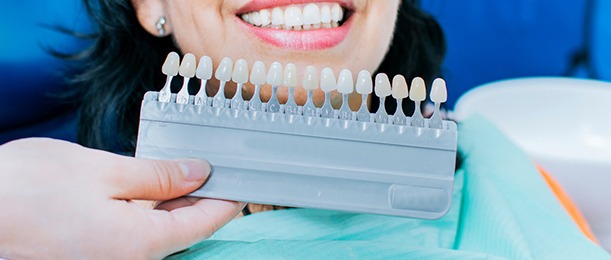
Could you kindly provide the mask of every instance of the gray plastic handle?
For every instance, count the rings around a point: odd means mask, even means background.
[[[142,106],[136,153],[137,157],[157,159],[202,158],[210,162],[213,168],[212,173],[205,185],[191,195],[196,196],[284,206],[317,208],[431,219],[439,218],[449,210],[451,203],[457,142],[456,123],[449,121],[443,121],[444,129],[436,129],[325,118],[193,105],[193,96],[189,104],[176,104],[174,93],[169,103],[157,101],[157,92],[149,92],[145,96]]]

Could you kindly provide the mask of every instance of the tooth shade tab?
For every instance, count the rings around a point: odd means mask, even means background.
[[[196,77],[202,80],[208,80],[212,78],[213,68],[212,59],[208,56],[203,56],[202,58],[201,56],[196,72]]]
[[[166,59],[162,67],[162,73],[168,76],[174,76],[178,75],[179,69],[180,58],[177,52],[170,52],[166,58]]]
[[[302,87],[307,90],[307,100],[303,108],[303,113],[304,115],[313,117],[318,116],[318,112],[316,107],[313,102],[313,91],[318,88],[319,84],[318,76],[316,67],[310,65],[305,68],[302,83]]]
[[[261,101],[260,94],[261,85],[266,84],[266,71],[265,64],[260,61],[256,61],[253,65],[252,70],[250,76],[250,82],[255,85],[254,93],[252,97],[248,103],[248,109],[252,111],[265,111],[264,105]]]
[[[375,94],[379,97],[385,97],[391,95],[391,85],[390,81],[388,77],[385,73],[380,73],[376,75],[375,82]]]
[[[294,88],[298,86],[297,73],[297,69],[295,64],[291,63],[290,63],[286,65],[284,70],[283,85],[290,88]]]
[[[353,92],[354,90],[354,84],[352,74],[350,70],[344,69],[340,72],[337,85],[337,89],[339,93],[345,94],[349,94]]]
[[[231,80],[233,66],[233,62],[230,58],[226,57],[221,60],[221,61],[216,71],[215,76],[216,80],[227,82]]]
[[[288,88],[288,95],[287,100],[285,106],[285,113],[290,114],[299,114],[299,107],[296,103],[294,97],[295,93],[295,89],[298,85],[297,76],[297,69],[295,64],[290,63],[285,66],[284,72],[283,85]]]
[[[317,71],[315,67],[313,66],[307,66],[304,73],[304,76],[302,84],[303,88],[307,90],[314,90],[318,88],[318,83],[319,85]]]
[[[250,82],[253,84],[258,85],[262,85],[266,83],[266,71],[264,63],[260,61],[256,61],[253,65],[252,70],[250,76]]]
[[[393,98],[398,99],[402,99],[408,97],[409,92],[408,91],[408,86],[404,77],[404,76],[400,75],[396,75],[393,79],[392,86],[392,94]]]
[[[366,70],[361,70],[358,75],[357,77],[356,88],[357,93],[364,95],[367,95],[373,92],[373,86],[372,77],[370,72]]]
[[[271,85],[278,86],[282,84],[283,80],[283,71],[282,66],[279,62],[276,62],[272,63],[269,69],[266,79],[267,83]]]
[[[237,83],[241,83],[242,84],[248,82],[249,72],[248,65],[247,61],[243,59],[238,59],[240,60],[237,60],[234,66],[232,77],[232,80]]]
[[[446,84],[444,80],[440,78],[438,78],[433,81],[430,97],[432,101],[436,103],[442,103],[447,101],[447,91]]]
[[[349,106],[349,94],[354,91],[354,84],[352,75],[351,71],[347,69],[344,69],[340,72],[337,87],[339,92],[342,94],[342,104],[339,110],[339,118],[343,120],[352,120],[353,116],[353,113]]]
[[[325,67],[321,72],[321,76],[320,85],[321,89],[325,92],[330,92],[337,89],[337,81],[334,73],[332,69],[328,67]]]
[[[162,73],[167,76],[164,86],[160,91],[158,97],[158,102],[166,102],[164,103],[170,102],[171,96],[171,84],[173,77],[177,75],[179,70],[180,56],[175,52],[170,52],[167,56],[162,67]]]
[[[196,57],[192,54],[191,53],[187,53],[183,58],[179,69],[179,73],[181,76],[191,78],[195,76],[196,67],[197,63]]]
[[[412,101],[424,101],[426,98],[426,88],[424,80],[420,77],[417,77],[412,80],[411,85],[409,96]]]
[[[179,74],[184,77],[183,84],[180,90],[176,96],[176,103],[181,104],[187,104],[189,100],[188,84],[190,79],[195,76],[196,69],[197,63],[196,57],[191,53],[187,53],[183,58],[179,68]]]
[[[328,67],[324,67],[321,72],[321,78],[320,82],[321,90],[323,90],[325,94],[325,97],[323,105],[320,110],[321,117],[326,118],[337,118],[335,111],[331,104],[331,92],[337,88],[337,81],[334,73],[332,69]]]
[[[444,80],[440,78],[438,78],[433,81],[430,97],[433,102],[434,102],[435,108],[433,113],[429,120],[429,127],[436,129],[444,129],[443,121],[440,110],[441,103],[446,102],[447,98],[447,93],[446,84]]]

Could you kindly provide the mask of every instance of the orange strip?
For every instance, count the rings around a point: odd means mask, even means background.
[[[575,205],[557,182],[552,178],[550,174],[541,167],[537,165],[538,170],[542,175],[558,199],[578,226],[586,236],[591,240],[597,244],[600,244],[591,229],[589,225],[579,210]]]

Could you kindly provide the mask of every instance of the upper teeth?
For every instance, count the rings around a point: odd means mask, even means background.
[[[307,29],[330,28],[337,27],[344,17],[344,12],[341,6],[337,3],[310,3],[306,4],[301,4],[282,7],[276,7],[269,9],[264,9],[247,13],[241,15],[242,20],[254,26],[279,29],[281,28],[288,29]]]

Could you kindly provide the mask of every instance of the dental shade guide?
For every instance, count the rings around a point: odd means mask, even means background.
[[[406,117],[400,108],[392,115],[388,115],[383,107],[384,98],[392,95],[400,106],[402,100],[408,97],[416,103],[416,111],[420,111],[419,103],[425,100],[426,91],[423,79],[414,79],[409,89],[403,76],[394,76],[392,86],[385,74],[376,75],[375,93],[381,97],[380,109],[374,114],[368,111],[367,101],[374,88],[370,73],[362,70],[354,83],[351,71],[341,70],[337,80],[331,68],[324,68],[320,73],[312,66],[307,66],[302,80],[295,79],[298,69],[289,63],[285,69],[278,63],[272,64],[266,74],[264,63],[255,62],[249,75],[246,61],[236,61],[235,65],[228,59],[223,59],[214,74],[221,85],[231,80],[239,84],[255,84],[255,95],[248,102],[237,94],[231,99],[225,99],[222,86],[213,98],[214,106],[204,105],[207,81],[212,77],[212,61],[208,58],[201,58],[197,68],[186,68],[196,59],[184,57],[183,62],[186,67],[181,74],[186,80],[194,74],[202,83],[202,89],[193,97],[195,101],[179,105],[178,94],[170,94],[168,102],[161,99],[165,92],[149,92],[145,95],[142,105],[136,152],[136,157],[157,159],[201,158],[210,162],[213,170],[205,185],[191,194],[192,196],[295,207],[305,207],[430,219],[435,219],[444,215],[451,206],[457,142],[457,127],[454,122],[442,120],[438,108],[430,119],[422,118],[422,126],[413,126],[417,112],[411,117]],[[266,103],[260,102],[258,87],[266,83],[275,87],[306,88],[309,98],[303,106],[296,105],[298,113],[293,115],[294,92],[289,95],[289,105],[280,105],[275,95]],[[430,97],[437,108],[447,99],[445,82],[440,79],[434,81]],[[171,54],[161,70],[170,78],[179,73],[178,56]],[[358,111],[351,111],[346,98],[355,91],[362,96],[362,104]],[[323,107],[316,107],[312,99],[313,91],[319,88],[326,94]],[[331,91],[342,95],[342,106],[336,110],[331,105]]]

